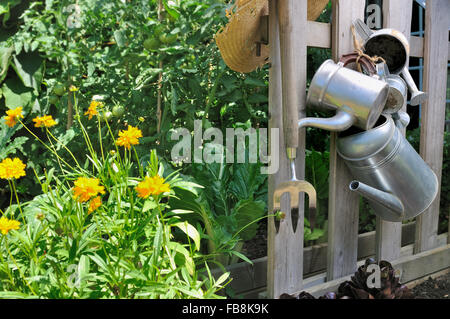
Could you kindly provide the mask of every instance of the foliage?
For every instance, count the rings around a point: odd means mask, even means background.
[[[191,209],[198,213],[201,222],[206,225],[206,231],[209,241],[207,249],[210,254],[214,254],[221,263],[228,264],[235,262],[239,258],[251,262],[240,252],[244,241],[252,239],[256,234],[258,226],[257,221],[266,217],[267,187],[266,188],[267,175],[260,174],[261,163],[240,163],[226,164],[224,152],[222,153],[223,159],[222,163],[192,163],[189,171],[196,183],[209,186],[199,191],[200,195],[197,199],[184,197],[184,201],[191,203]]]
[[[225,14],[226,2],[217,0],[199,1],[163,1],[164,6],[159,13],[158,1],[144,0],[133,3],[121,1],[80,0],[76,6],[70,1],[55,0],[43,2],[21,2],[7,19],[8,26],[0,32],[0,58],[1,64],[0,93],[0,111],[23,105],[26,125],[35,115],[51,114],[60,124],[51,131],[61,143],[56,146],[59,150],[70,144],[71,151],[80,161],[84,161],[85,146],[81,129],[77,122],[73,122],[73,93],[68,89],[73,83],[78,89],[77,95],[81,109],[86,110],[94,95],[104,103],[100,113],[115,135],[124,124],[140,125],[144,135],[136,149],[142,163],[149,160],[148,148],[155,148],[168,169],[172,165],[168,153],[174,142],[170,139],[173,128],[182,127],[193,130],[194,119],[202,119],[204,128],[213,126],[233,127],[236,122],[246,122],[249,118],[252,126],[267,126],[267,68],[245,75],[234,72],[225,67],[212,35],[227,21]],[[22,140],[29,133],[20,128],[14,133],[16,144],[11,144],[11,150],[22,145],[23,154],[29,158],[28,167],[35,169],[38,174],[43,174],[46,167],[54,166],[58,171],[58,161],[36,139]],[[18,192],[29,200],[40,192],[39,187],[28,177],[18,181]],[[92,137],[94,150],[100,153],[97,124],[82,117],[87,134]],[[244,217],[245,201],[234,201],[230,192],[225,197],[234,205],[229,208]],[[238,226],[229,226],[228,233],[240,228],[245,221],[238,219]],[[42,131],[30,128],[35,135],[42,139],[46,138]],[[186,177],[194,172],[185,165],[181,170]],[[64,152],[61,156],[65,161],[71,157]],[[105,141],[103,147],[113,147],[110,142]],[[101,129],[103,135],[108,131],[104,125]],[[43,156],[30,156],[39,151]],[[8,189],[6,184],[0,184],[0,188]],[[252,233],[247,230],[242,236]],[[7,205],[6,199],[0,206]],[[158,116],[159,105],[162,112]]]
[[[43,193],[22,204],[16,192],[17,204],[9,206],[2,216],[20,221],[20,229],[0,234],[0,298],[220,298],[216,293],[226,285],[229,273],[225,273],[217,279],[212,276],[208,264],[211,260],[209,256],[201,253],[201,231],[181,217],[193,212],[185,209],[173,209],[166,199],[180,197],[179,191],[188,191],[194,196],[199,185],[185,181],[175,172],[167,175],[154,150],[150,153],[150,161],[143,168],[135,151],[136,163],[132,159],[134,146],[125,150],[103,148],[101,153],[95,152],[88,134],[83,134],[87,147],[86,162],[82,167],[72,153],[71,164],[62,159],[52,143],[46,146],[58,160],[62,174],[58,174],[54,168],[50,168],[41,176],[35,175]],[[164,186],[151,185],[152,195],[141,196],[134,189],[145,176],[162,176],[166,186],[159,191],[153,188]],[[72,181],[86,176],[85,181],[95,180],[95,186],[75,182],[72,188]],[[96,116],[100,128],[102,120],[101,116]],[[8,181],[14,190],[15,179]],[[108,136],[114,140],[114,136],[109,128]],[[77,112],[80,128],[85,131]],[[132,172],[138,172],[138,177],[133,177]],[[97,200],[98,205],[92,206],[93,200]],[[74,108],[78,111],[76,98]],[[94,199],[97,193],[104,194]],[[103,140],[100,129],[99,140]],[[74,194],[85,194],[76,198]],[[50,129],[44,129],[51,136]],[[69,148],[64,150],[71,153]],[[55,137],[55,144],[59,142]]]

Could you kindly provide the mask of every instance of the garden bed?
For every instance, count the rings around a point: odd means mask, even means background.
[[[450,299],[450,272],[447,272],[447,274],[440,276],[436,278],[428,277],[428,279],[422,283],[411,289],[416,299]]]

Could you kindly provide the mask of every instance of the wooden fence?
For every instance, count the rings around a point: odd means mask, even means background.
[[[369,256],[391,261],[394,266],[402,271],[401,282],[407,282],[450,267],[450,232],[437,236],[438,225],[440,192],[428,210],[415,219],[414,223],[407,224],[387,222],[377,218],[376,232],[358,235],[359,196],[348,188],[351,176],[343,161],[336,153],[336,134],[331,132],[329,191],[328,244],[303,248],[303,230],[304,210],[299,208],[298,219],[291,218],[290,213],[276,227],[274,218],[268,220],[268,255],[249,264],[236,264],[229,268],[234,279],[231,286],[246,297],[259,297],[276,298],[283,293],[294,294],[304,290],[316,295],[331,291],[355,272],[361,260]],[[333,60],[337,61],[341,55],[354,51],[350,26],[356,18],[364,19],[365,0],[332,0],[332,24],[307,21],[307,0],[269,0],[269,43],[270,49],[269,98],[270,128],[279,128],[279,140],[268,142],[278,144],[280,158],[280,168],[277,173],[269,176],[269,212],[272,206],[272,195],[276,186],[289,178],[289,167],[285,153],[281,107],[282,101],[279,29],[277,6],[282,5],[288,6],[294,19],[287,27],[292,34],[291,40],[295,41],[296,69],[302,87],[297,88],[298,100],[306,101],[306,47],[331,48]],[[428,101],[422,105],[420,139],[420,154],[441,181],[443,152],[443,137],[445,126],[445,107],[447,64],[450,57],[450,45],[448,40],[450,0],[426,0],[425,34],[423,38],[410,36],[413,0],[383,0],[383,27],[398,29],[410,39],[410,56],[424,58],[424,91],[428,93]],[[305,158],[305,129],[299,132],[300,145],[296,161],[297,177],[304,180]],[[305,104],[299,107],[299,118],[305,117]],[[287,197],[281,205],[283,211],[288,212]],[[297,224],[296,231],[292,227],[293,222]]]

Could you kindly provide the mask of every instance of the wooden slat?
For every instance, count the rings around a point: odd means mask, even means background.
[[[338,287],[340,283],[346,280],[349,280],[352,275],[350,275],[327,282],[326,279],[327,274],[325,272],[306,277],[303,281],[303,291],[316,291],[315,297],[320,296],[319,292],[335,291]],[[414,276],[411,272],[401,280],[403,282],[409,282],[430,274],[434,274],[442,269],[450,269],[450,261],[441,260],[430,266],[426,266],[426,261],[422,261],[422,272],[415,271]],[[392,262],[395,268],[401,270],[402,268],[397,267],[401,260],[413,259],[414,253],[414,244],[413,244],[402,247],[400,251],[400,258]],[[447,246],[447,234],[442,234],[437,237],[438,245],[436,248],[443,248]],[[365,258],[358,259],[357,268],[365,263]],[[260,294],[260,298],[267,298],[267,294]],[[242,294],[246,295],[245,288]],[[430,258],[430,262],[434,262],[434,260]],[[297,294],[301,291],[299,291],[294,294]],[[256,288],[257,290],[262,288]]]
[[[308,26],[307,39],[307,45],[311,47],[326,48],[331,48],[331,23],[324,23],[313,21],[308,21],[307,28]],[[424,45],[424,41],[422,37],[414,36],[410,36],[410,57],[423,57]],[[448,60],[450,60],[450,41],[448,44]]]
[[[410,43],[410,56],[415,57],[423,57],[424,55],[424,38],[415,36],[411,36]],[[448,50],[447,56],[447,60],[450,60],[450,43],[449,41],[447,52]]]
[[[326,48],[331,48],[331,23],[324,23],[312,21],[307,21],[307,34],[306,32],[307,39],[307,45],[311,47]]]
[[[443,147],[445,124],[447,73],[448,49],[448,18],[450,14],[450,2],[439,0],[428,0],[425,15],[424,62],[424,91],[428,93],[428,99],[422,106],[420,146],[420,153],[425,161],[437,175],[440,184],[442,173]],[[438,227],[440,196],[440,186],[439,191],[435,199],[429,208],[424,213],[417,217],[416,240],[415,252],[421,252],[435,247]]]
[[[423,57],[423,39],[422,37],[412,36],[410,38],[410,56],[415,57]]]
[[[295,57],[292,67],[298,78],[298,87],[294,90],[298,95],[295,100],[304,102],[306,98],[306,37],[299,36],[307,29],[306,1],[287,0],[269,1],[269,15],[271,66],[269,77],[269,105],[270,111],[269,128],[279,128],[279,141],[269,141],[269,150],[271,143],[277,143],[279,151],[277,155],[280,160],[280,166],[277,173],[269,176],[269,187],[268,191],[269,205],[269,211],[273,206],[272,198],[275,187],[281,182],[289,179],[289,169],[286,157],[281,111],[282,99],[280,95],[282,91],[281,84],[280,55],[288,56],[295,53]],[[300,197],[298,216],[296,227],[297,231],[293,231],[292,220],[286,195],[281,204],[282,211],[286,213],[286,217],[279,223],[278,232],[273,217],[268,222],[268,251],[267,286],[269,298],[277,298],[281,293],[294,291],[302,287],[303,261],[303,224],[304,220],[303,203],[303,196]],[[283,27],[292,45],[293,52],[280,52],[279,41],[279,23],[276,12],[280,6],[289,6],[289,15],[293,17],[290,24],[283,22]],[[299,179],[304,178],[305,138],[305,133],[302,129],[299,133],[299,147],[297,151],[296,168],[296,174]],[[299,118],[306,116],[304,103],[299,106]]]
[[[328,259],[327,271],[329,280],[341,277],[354,272],[356,268],[358,231],[359,196],[355,193],[350,191],[348,186],[352,179],[350,174],[342,159],[337,155],[336,148],[336,133],[331,133],[330,153],[329,196],[329,232]],[[354,48],[352,38],[351,25],[356,18],[364,19],[364,14],[365,0],[333,0],[332,43],[332,56],[336,62],[342,54],[353,52]]]
[[[277,0],[269,0],[269,38],[270,58],[269,81],[269,131],[275,128],[279,128],[279,138],[275,141],[271,139],[271,134],[269,134],[269,151],[271,152],[273,143],[278,145],[278,154],[271,154],[271,156],[279,156],[279,167],[276,173],[268,175],[268,207],[270,212],[273,208],[273,197],[274,190],[279,183],[288,178],[288,162],[286,157],[280,155],[285,154],[284,138],[282,122],[281,69],[278,22],[276,6]],[[268,254],[269,258],[267,262],[267,288],[269,297],[273,298],[277,284],[274,273],[278,271],[276,262],[278,261],[275,255],[277,245],[276,240],[276,232],[275,222],[273,217],[269,217],[268,222]],[[281,203],[286,207],[286,203]]]
[[[381,218],[377,216],[376,225],[376,260],[396,260],[400,255],[402,222],[391,222],[382,220]],[[383,18],[384,28],[390,28],[398,30],[402,33],[409,39],[411,26],[412,12],[412,0],[385,0],[383,3]],[[406,130],[402,128],[402,134],[405,135]],[[406,112],[406,103],[402,111]]]
[[[419,254],[402,257],[391,263],[396,270],[400,270],[402,275],[400,279],[401,283],[407,283],[416,279],[439,271],[446,268],[450,267],[450,244],[448,245],[442,246]],[[304,290],[314,295],[312,296],[318,297],[330,291],[336,291],[341,283],[348,280],[352,280],[350,275],[340,278],[314,286]],[[358,267],[365,262],[361,261],[358,263]],[[295,293],[297,294],[301,291]]]
[[[230,285],[237,293],[249,290],[258,289],[262,287],[266,287],[267,279],[267,256],[252,260],[253,264],[244,263],[244,262],[231,265],[226,268],[230,272],[233,279]],[[326,270],[327,260],[327,243],[311,246],[304,248],[303,269],[303,276],[310,277],[312,273],[322,272]],[[375,231],[358,235],[358,260],[364,259],[375,255]],[[415,229],[415,223],[404,224],[402,228],[402,247],[407,246],[414,243]],[[220,269],[215,269],[211,272],[217,278],[224,272]],[[310,280],[305,280],[303,285],[311,284]]]

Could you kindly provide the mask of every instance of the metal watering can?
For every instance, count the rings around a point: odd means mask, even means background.
[[[351,190],[357,192],[367,198],[375,213],[383,219],[388,221],[397,222],[415,217],[425,211],[436,197],[438,190],[438,180],[435,174],[400,132],[390,115],[382,114],[375,128],[369,130],[356,132],[354,128],[340,134],[337,140],[337,152],[344,160],[356,180],[352,181],[349,186]]]
[[[402,33],[396,30],[387,28],[375,31],[372,31],[361,19],[356,19],[354,22],[355,29],[362,38],[364,42],[364,52],[371,56],[380,56],[384,58],[391,73],[402,75],[411,93],[411,99],[410,104],[414,106],[422,103],[427,100],[427,95],[425,92],[419,91],[407,67],[406,67],[409,60],[409,55],[410,49],[408,40]]]
[[[345,67],[353,59],[346,59],[345,62],[341,61],[337,64],[331,60],[326,60],[319,68],[316,72],[312,80],[308,91],[307,100],[307,106],[322,110],[336,111],[336,115],[330,118],[314,118],[308,117],[301,119],[298,123],[299,128],[304,127],[314,127],[332,131],[344,131],[353,125],[364,130],[372,128],[378,119],[385,105],[389,92],[389,85],[385,82],[378,79],[378,76],[370,76]],[[375,74],[375,69],[368,71]]]

